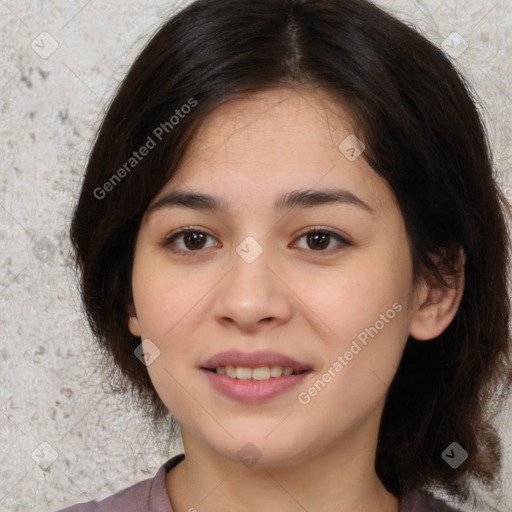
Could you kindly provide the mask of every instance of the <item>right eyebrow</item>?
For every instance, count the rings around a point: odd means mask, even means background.
[[[228,205],[226,201],[207,194],[182,192],[178,191],[171,191],[165,195],[147,209],[147,216],[158,210],[171,207],[179,206],[191,209],[215,211],[228,212]]]

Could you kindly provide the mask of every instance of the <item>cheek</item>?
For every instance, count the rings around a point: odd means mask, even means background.
[[[324,365],[310,386],[299,390],[302,394],[298,398],[300,404],[305,404],[304,410],[311,417],[323,416],[331,427],[326,426],[327,429],[349,428],[373,412],[380,402],[384,399],[398,367],[408,335],[408,320],[405,306],[396,298],[396,294],[389,293],[382,289],[380,294],[374,287],[355,281],[352,286],[347,285],[342,295],[339,287],[330,289],[330,301],[323,299],[320,317],[329,323],[330,335],[324,339],[322,346]]]
[[[160,340],[166,338],[175,325],[198,305],[208,289],[212,288],[213,284],[209,284],[212,280],[210,276],[170,266],[162,257],[157,258],[141,253],[139,257],[135,257],[132,279],[132,283],[135,306],[140,328],[143,336]]]
[[[373,325],[389,310],[385,320],[391,319],[391,323],[396,324],[395,318],[404,317],[397,314],[398,305],[393,310],[393,304],[399,303],[404,311],[410,293],[409,278],[407,268],[397,269],[391,261],[376,261],[372,259],[366,262],[361,259],[357,264],[345,266],[323,275],[302,274],[294,289],[306,308],[313,312],[326,334],[326,339],[334,339],[340,342],[352,339],[364,329]]]
[[[372,256],[337,271],[319,285],[318,281],[303,281],[300,293],[304,302],[321,321],[322,329],[326,334],[323,345],[325,352],[325,371],[331,371],[325,378],[333,381],[331,389],[350,401],[357,401],[367,394],[369,399],[373,393],[379,394],[388,386],[395,374],[408,338],[410,319],[408,309],[412,276],[408,259],[403,257],[403,252],[396,252],[384,257],[381,251],[379,257]]]

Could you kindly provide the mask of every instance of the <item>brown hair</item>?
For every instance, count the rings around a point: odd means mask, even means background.
[[[409,339],[396,375],[390,387],[382,419],[375,462],[377,474],[389,491],[400,497],[405,490],[438,485],[465,500],[471,497],[470,476],[493,488],[502,457],[499,438],[491,423],[512,383],[507,282],[509,250],[505,215],[510,207],[495,183],[486,133],[470,89],[448,58],[422,35],[366,0],[197,0],[163,24],[133,64],[108,109],[91,152],[70,232],[76,256],[85,313],[113,374],[119,370],[126,387],[138,394],[138,403],[157,423],[169,414],[152,385],[145,367],[133,354],[140,341],[128,329],[128,306],[132,304],[131,273],[135,243],[140,221],[149,203],[172,177],[200,123],[217,106],[232,98],[283,85],[321,87],[347,106],[366,150],[362,157],[391,185],[404,217],[413,255],[415,283],[421,276],[442,279],[442,271],[455,273],[455,256],[458,246],[466,251],[465,288],[457,316],[440,336],[426,343]],[[453,470],[440,455],[455,440],[470,454],[464,463]],[[155,145],[142,159],[133,155],[152,138]]]

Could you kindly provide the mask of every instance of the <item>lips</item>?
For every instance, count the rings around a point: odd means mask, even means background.
[[[200,365],[200,370],[213,388],[225,396],[238,402],[255,403],[261,403],[274,398],[297,386],[307,378],[313,370],[311,366],[279,353],[270,351],[245,352],[241,351],[225,351],[217,354]]]
[[[225,351],[215,355],[200,365],[200,369],[210,370],[214,370],[219,367],[225,367],[229,366],[236,367],[255,368],[267,366],[276,366],[292,368],[295,373],[312,370],[311,366],[279,353],[271,351],[245,352],[238,351]]]

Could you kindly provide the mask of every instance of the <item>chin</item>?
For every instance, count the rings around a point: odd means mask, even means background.
[[[234,438],[224,439],[225,443],[221,446],[213,444],[213,449],[223,456],[235,463],[245,465],[248,469],[253,468],[262,470],[283,469],[297,466],[306,455],[307,450],[305,444],[307,439],[297,433],[295,438],[291,432],[278,432],[278,429],[269,435],[272,429],[265,429],[258,432],[254,431],[254,436],[247,432]],[[275,422],[274,427],[279,424]]]

